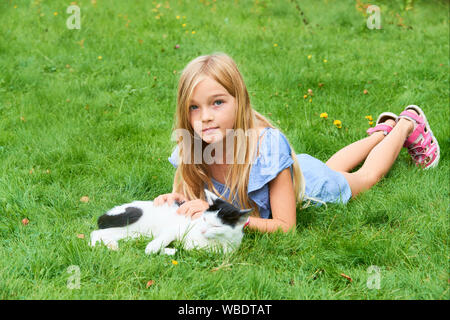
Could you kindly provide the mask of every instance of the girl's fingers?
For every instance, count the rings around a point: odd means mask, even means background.
[[[192,214],[192,218],[191,216],[192,220],[194,220],[200,217],[202,217],[200,216],[204,213],[200,211],[198,212],[193,215]]]
[[[153,202],[155,206],[159,206],[166,202],[168,199],[167,200],[167,195],[161,195],[157,197],[156,197]]]
[[[197,211],[198,213],[198,208],[194,207],[190,207],[192,208],[189,208],[187,215],[192,217]]]
[[[183,208],[182,214],[189,216],[193,213],[191,213],[193,209],[192,207],[185,207],[187,208]]]
[[[177,213],[185,215],[189,215],[190,216],[197,211],[199,210],[192,206],[192,203],[184,203],[184,204],[180,206],[177,210]]]
[[[210,205],[206,206],[203,200],[198,199],[195,200],[187,201],[180,206],[176,211],[178,214],[182,214],[192,216],[198,213],[201,213],[209,207],[209,206]]]

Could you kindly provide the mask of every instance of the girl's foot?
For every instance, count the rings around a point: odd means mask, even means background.
[[[437,141],[430,127],[425,115],[421,108],[414,105],[410,105],[397,117],[396,122],[402,119],[409,122],[410,127],[409,134],[405,140],[403,147],[407,148],[409,153],[416,164],[416,166],[427,169],[437,166],[440,158],[440,149]]]
[[[375,127],[371,128],[369,128],[366,132],[370,135],[371,135],[376,132],[381,132],[386,136],[393,128],[396,124],[396,121],[397,115],[393,113],[389,112],[385,112],[381,114],[380,114],[377,120]]]
[[[393,129],[394,128],[396,124],[395,120],[391,119],[389,119],[385,121],[384,124],[390,125]]]

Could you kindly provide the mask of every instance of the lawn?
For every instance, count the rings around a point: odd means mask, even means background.
[[[81,17],[80,30],[66,27],[68,1],[0,1],[0,268],[0,299],[449,299],[448,231],[449,227],[449,3],[445,1],[373,1],[380,9],[381,29],[368,29],[365,1],[297,0],[261,1],[76,1]],[[325,207],[297,208],[297,231],[292,234],[247,232],[239,250],[226,256],[202,251],[178,251],[175,256],[145,256],[144,249],[149,240],[144,238],[122,243],[119,251],[88,247],[89,233],[96,228],[97,218],[113,206],[134,200],[150,200],[171,190],[175,169],[167,160],[175,143],[170,139],[175,110],[177,85],[181,70],[195,56],[225,51],[238,63],[250,94],[252,105],[282,130],[297,153],[308,153],[325,162],[337,150],[367,135],[368,119],[388,110],[398,114],[410,103],[423,108],[442,149],[438,168],[426,171],[417,170],[404,148],[387,176],[371,189],[345,205],[331,204]],[[341,120],[342,128],[333,125],[333,120]]]

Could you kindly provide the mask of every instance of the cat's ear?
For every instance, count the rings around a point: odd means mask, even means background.
[[[240,210],[240,214],[243,215],[247,215],[247,217],[252,210],[253,212],[253,208],[249,208],[251,209],[246,209]]]
[[[206,200],[210,206],[212,206],[214,202],[218,197],[213,193],[208,190],[209,189],[204,189],[205,195],[206,196]]]
[[[239,221],[242,222],[246,222],[249,216],[250,216],[250,212],[254,211],[253,210],[253,208],[249,208],[251,209],[243,209],[239,211],[240,215]]]

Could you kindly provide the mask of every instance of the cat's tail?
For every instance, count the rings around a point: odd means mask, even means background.
[[[143,214],[142,209],[134,207],[126,207],[124,212],[117,214],[111,215],[105,214],[98,218],[98,225],[99,229],[103,229],[117,227],[123,227],[134,223],[140,219]]]

